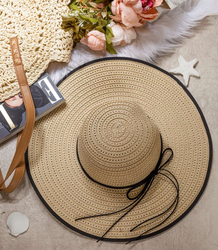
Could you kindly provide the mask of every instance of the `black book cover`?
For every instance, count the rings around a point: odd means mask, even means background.
[[[20,93],[0,103],[0,144],[4,141],[17,133],[23,129],[25,124],[26,116],[26,112],[21,93]],[[30,90],[32,95],[35,107],[36,117],[36,121],[42,117],[63,103],[64,99],[57,87],[52,81],[50,77],[47,73],[44,73],[34,84],[30,86]]]

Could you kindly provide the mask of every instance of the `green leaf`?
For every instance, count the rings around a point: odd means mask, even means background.
[[[74,17],[70,16],[71,17],[62,17],[62,23],[61,25],[62,29],[66,30],[67,31],[71,29],[73,29],[76,24],[76,19]]]
[[[95,3],[97,4],[103,2],[105,0],[96,0]]]
[[[90,22],[94,24],[98,22],[98,20],[94,18],[89,17],[79,14],[80,18],[86,21]]]
[[[75,26],[74,29],[73,37],[73,41],[76,43],[80,42],[81,39],[87,35],[87,31],[84,29],[78,26]]]
[[[74,31],[75,33],[79,33],[79,27],[77,26],[75,26]]]
[[[80,26],[88,31],[93,29],[94,28],[92,23],[85,22],[80,25]]]
[[[113,47],[113,45],[111,42],[110,44],[106,43],[106,49],[109,53],[113,54],[117,54],[117,53]]]
[[[99,26],[95,27],[95,30],[97,30],[103,33],[105,33],[105,31],[102,26]]]
[[[109,36],[105,34],[106,42],[107,44],[111,44],[112,42],[111,37],[109,37]]]
[[[100,25],[105,26],[107,25],[107,21],[102,19],[99,21],[99,23]]]
[[[62,21],[66,23],[69,22],[73,22],[73,24],[76,20],[75,17],[71,16],[62,16]]]
[[[106,35],[110,37],[114,37],[114,35],[111,27],[107,26],[106,27]]]
[[[72,5],[71,9],[79,11],[81,10],[77,5],[73,4]]]
[[[106,8],[107,16],[111,15],[112,13],[110,6],[112,4],[109,4]]]
[[[71,0],[69,4],[68,5],[69,8],[72,9],[72,6],[75,4],[76,0]]]

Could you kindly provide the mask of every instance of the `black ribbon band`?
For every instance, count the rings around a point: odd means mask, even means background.
[[[124,214],[112,224],[110,228],[97,240],[97,242],[103,239],[106,234],[124,217],[135,207],[136,207],[148,192],[152,185],[156,175],[161,175],[163,176],[172,183],[176,191],[176,195],[174,199],[168,207],[162,212],[157,215],[146,220],[137,225],[129,231],[133,231],[140,226],[149,222],[161,216],[163,216],[169,213],[159,224],[147,230],[138,236],[135,240],[137,240],[152,230],[162,225],[175,211],[178,204],[179,198],[179,184],[175,176],[168,170],[163,168],[173,159],[173,150],[170,148],[166,148],[162,153],[162,146],[161,151],[160,157],[156,166],[154,170],[144,179],[138,183],[128,187],[129,188],[126,195],[129,200],[133,202],[127,206],[121,209],[114,212],[102,214],[93,215],[79,218],[75,219],[75,221],[86,219],[99,217],[112,215],[117,213],[124,212]],[[77,141],[76,151],[77,153],[77,157],[81,167],[88,178],[95,182],[99,184],[107,187],[114,188],[114,187],[107,186],[96,181],[88,175],[83,167],[79,158],[78,149],[78,139]],[[135,197],[130,197],[130,193],[139,187],[143,187],[141,191]],[[162,163],[164,155],[168,152],[170,154],[167,158],[164,163]],[[126,242],[128,243],[132,241]],[[161,142],[162,145],[162,139]]]

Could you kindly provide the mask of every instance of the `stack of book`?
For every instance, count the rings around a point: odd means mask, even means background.
[[[21,92],[20,93],[6,100],[0,104],[0,143],[6,140],[20,131],[24,128],[26,117],[26,112]],[[64,101],[64,99],[57,87],[52,81],[49,75],[45,72],[32,86],[31,84],[30,89],[34,103],[36,116],[36,121],[54,109],[61,105]]]

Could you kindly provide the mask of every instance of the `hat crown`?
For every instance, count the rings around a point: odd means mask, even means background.
[[[135,103],[127,102],[110,102],[92,109],[86,118],[80,131],[78,141],[78,154],[80,162],[86,174],[97,182],[110,187],[127,187],[137,183],[147,177],[156,166],[160,156],[161,150],[161,140],[159,131],[155,125],[145,113],[141,107]]]

